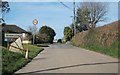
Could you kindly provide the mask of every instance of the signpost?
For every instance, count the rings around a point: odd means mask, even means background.
[[[4,36],[5,37],[4,40],[5,41],[7,42],[7,49],[9,46],[9,42],[12,42],[16,40],[17,38],[22,37],[22,34],[10,33],[5,33]]]
[[[35,28],[36,28],[37,23],[38,25],[38,20],[34,19],[32,23],[33,23]],[[35,37],[35,31],[33,34],[33,43],[34,45]]]
[[[11,33],[5,33],[4,37],[5,36],[4,42],[5,41],[10,41],[8,42],[16,41],[13,39],[18,39],[16,38],[22,37],[22,34],[17,34],[13,33],[15,34]]]

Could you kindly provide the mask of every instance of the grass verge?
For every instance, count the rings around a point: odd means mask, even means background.
[[[78,47],[80,47],[88,49],[92,51],[98,52],[103,54],[111,56],[115,58],[118,58],[118,54],[119,56],[118,51],[118,43],[116,42],[114,43],[110,46],[109,47],[97,45],[82,45]]]
[[[27,47],[29,50],[29,57],[28,55],[29,59],[25,59],[25,55],[19,54],[21,53],[16,53],[8,51],[5,47],[2,47],[2,75],[11,75],[16,71],[23,67],[24,66],[29,62],[36,56],[38,56],[36,55],[42,51],[44,49],[36,46],[30,45],[24,45],[25,50]]]

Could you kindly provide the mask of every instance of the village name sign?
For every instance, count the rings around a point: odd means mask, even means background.
[[[4,37],[5,35],[5,39],[4,40],[9,42],[13,42],[15,40],[20,37],[22,37],[22,34],[10,33],[5,33]]]

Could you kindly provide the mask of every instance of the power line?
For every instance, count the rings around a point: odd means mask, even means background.
[[[75,25],[76,19],[76,4],[75,0],[73,2],[73,9],[69,7],[59,0],[58,0],[63,6],[69,9],[71,9],[74,15],[74,19],[73,17],[74,21],[73,23],[74,25],[74,36],[76,33],[76,23]]]
[[[58,0],[63,6],[71,10],[73,9],[69,7],[59,0]]]

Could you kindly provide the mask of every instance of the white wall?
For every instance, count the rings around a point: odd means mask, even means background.
[[[24,44],[28,44],[32,42],[28,40],[27,40],[23,40],[22,43]]]

